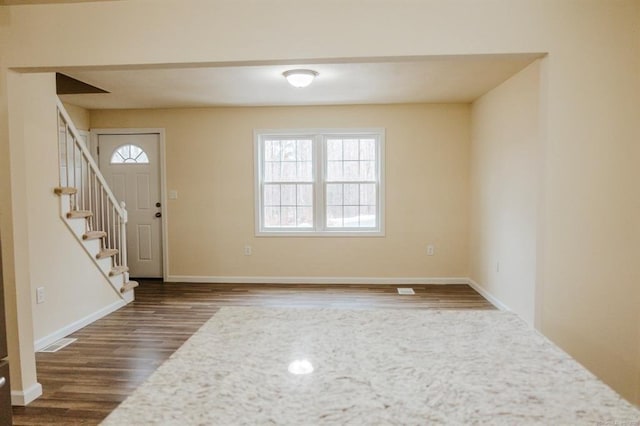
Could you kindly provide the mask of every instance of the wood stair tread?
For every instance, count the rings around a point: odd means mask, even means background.
[[[116,249],[104,249],[100,251],[96,256],[97,259],[101,259],[110,257],[114,256],[120,252]]]
[[[71,211],[66,214],[67,218],[71,219],[78,218],[86,218],[94,216],[92,215],[94,214],[90,211],[86,210],[75,210]]]
[[[89,231],[82,235],[83,240],[89,240],[105,238],[107,235],[107,233],[103,231]]]
[[[77,188],[71,187],[58,187],[54,188],[54,193],[57,195],[72,195],[77,193]]]
[[[126,283],[125,283],[121,289],[120,290],[121,293],[124,293],[133,289],[136,287],[138,287],[139,283],[135,281],[130,281]]]
[[[111,277],[119,275],[129,271],[129,268],[126,266],[117,266],[113,268],[112,268],[110,272],[109,271],[109,276],[112,276]]]

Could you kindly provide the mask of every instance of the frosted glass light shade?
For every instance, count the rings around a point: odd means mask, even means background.
[[[312,70],[304,69],[296,69],[294,70],[289,70],[284,72],[283,75],[292,86],[299,88],[306,87],[311,84],[311,83],[318,74],[318,73]]]

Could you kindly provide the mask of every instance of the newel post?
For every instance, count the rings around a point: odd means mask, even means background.
[[[128,219],[128,213],[126,209],[126,204],[124,201],[120,201],[120,206],[122,210],[122,225],[120,231],[120,237],[121,245],[120,249],[122,254],[122,266],[128,266],[127,255],[127,243],[126,230]],[[124,283],[129,282],[129,273],[124,271],[125,278]]]

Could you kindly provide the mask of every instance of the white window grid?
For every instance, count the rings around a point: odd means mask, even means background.
[[[285,130],[255,130],[255,168],[257,176],[255,189],[256,225],[256,236],[384,236],[384,144],[385,140],[384,129],[357,129],[339,130],[325,129]],[[298,182],[290,181],[267,182],[271,184],[312,184],[313,214],[314,225],[310,228],[296,228],[292,227],[264,228],[264,164],[264,142],[270,139],[282,140],[289,139],[312,139],[313,164],[311,181]],[[375,226],[367,227],[333,227],[327,226],[327,206],[325,202],[327,198],[327,184],[340,184],[375,185],[376,213],[376,221]],[[347,180],[327,180],[327,139],[374,139],[376,144],[375,179]]]
[[[321,142],[322,154],[321,165],[323,172],[322,176],[323,180],[324,202],[324,219],[321,225],[323,231],[329,231],[336,230],[351,232],[364,232],[378,229],[380,218],[378,205],[379,195],[380,169],[380,160],[381,154],[377,148],[373,159],[361,159],[359,155],[357,160],[349,159],[344,159],[345,151],[344,144],[346,140],[357,140],[359,148],[362,141],[370,139],[374,141],[376,147],[380,148],[380,142],[377,134],[332,134],[321,136]],[[345,173],[344,169],[347,162],[358,162],[359,172],[363,163],[373,161],[374,165],[373,177],[369,179],[330,179],[329,166],[328,142],[331,140],[342,140],[342,146],[343,156],[342,160],[336,160],[342,163],[342,174],[344,178]],[[349,207],[359,209],[366,205],[361,204],[363,185],[374,185],[374,193],[373,198],[376,203],[368,206],[375,206],[375,221],[373,225],[369,226],[344,226],[344,208]],[[332,207],[341,207],[343,211],[343,222],[342,226],[330,226],[327,210]],[[342,197],[343,203],[340,205],[334,204],[330,204],[328,193],[328,185],[340,185],[342,188]],[[358,202],[349,204],[344,201],[346,197],[344,191],[346,186],[355,186],[358,185]]]
[[[145,151],[140,147],[136,145],[132,144],[126,144],[118,147],[113,153],[111,157],[110,164],[128,164],[126,165],[135,164],[148,164],[149,160],[147,155]]]
[[[282,229],[313,229],[313,220],[315,183],[313,173],[313,164],[311,164],[311,173],[305,177],[306,163],[310,163],[313,157],[313,137],[305,136],[281,136],[265,138],[261,141],[262,152],[260,162],[263,167],[261,171],[261,204],[263,228]],[[278,152],[279,158],[267,160],[266,149],[267,142],[276,143],[280,146]],[[270,227],[266,225],[267,210],[278,211],[279,227]],[[311,141],[310,159],[299,158],[299,152],[303,143]],[[268,187],[278,190],[271,194],[277,194],[278,203],[268,203],[265,196]],[[295,145],[293,159],[284,159],[284,144],[291,144]],[[295,226],[282,225],[284,212],[294,215]],[[284,179],[284,166],[292,166],[295,170],[295,179]],[[311,192],[307,197],[307,203],[303,203],[305,187],[311,187]],[[311,223],[306,227],[307,221],[300,221],[310,215]],[[274,165],[280,168],[276,176],[281,179],[275,179],[273,175],[276,175]],[[293,196],[286,196],[287,190],[292,190]],[[269,168],[271,176],[268,180]]]

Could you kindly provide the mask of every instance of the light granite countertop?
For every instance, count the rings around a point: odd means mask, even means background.
[[[300,425],[353,425],[376,424],[403,425],[445,424],[548,425],[640,425],[640,411],[624,400],[561,350],[532,330],[514,314],[497,311],[369,310],[238,308],[221,309],[141,386],[104,421],[102,425],[250,425],[273,424]],[[298,375],[288,372],[289,365],[297,360],[309,361],[314,372]]]

